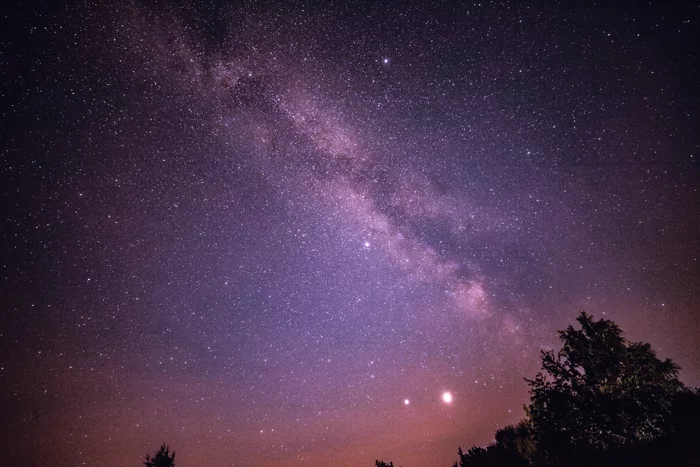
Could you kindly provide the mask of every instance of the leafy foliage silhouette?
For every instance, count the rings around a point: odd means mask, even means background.
[[[174,467],[175,452],[173,451],[170,455],[169,447],[163,444],[153,457],[147,454],[144,463],[145,467]]]
[[[495,442],[485,448],[472,447],[465,454],[460,447],[455,467],[529,466],[638,465],[677,465],[700,466],[700,452],[696,442],[700,431],[697,424],[700,414],[700,392],[686,389],[678,378],[679,367],[669,359],[659,360],[649,344],[627,341],[618,325],[606,318],[595,321],[591,315],[582,312],[576,319],[580,327],[569,326],[558,334],[563,344],[562,350],[541,352],[542,370],[533,380],[527,380],[531,397],[530,404],[525,407],[526,417],[521,423],[496,431]]]
[[[524,422],[514,426],[508,426],[496,432],[496,441],[485,448],[477,447],[472,447],[465,453],[460,449],[458,450],[459,460],[455,463],[453,467],[496,467],[500,466],[521,467],[525,467],[529,466],[528,458],[534,451],[534,445],[532,439],[530,427]]]
[[[542,353],[542,371],[532,380],[527,380],[530,387],[531,402],[527,409],[539,448],[547,454],[558,455],[564,452],[572,455],[581,450],[617,448],[628,443],[651,440],[667,432],[669,415],[674,396],[684,388],[678,377],[679,367],[669,359],[660,361],[648,343],[628,343],[619,327],[612,321],[603,319],[596,321],[583,311],[577,319],[580,329],[570,326],[559,332],[563,347],[557,354],[552,351]]]

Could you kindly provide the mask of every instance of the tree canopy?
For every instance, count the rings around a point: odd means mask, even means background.
[[[175,452],[170,453],[169,447],[163,444],[153,457],[147,454],[144,463],[145,467],[174,467]]]
[[[581,465],[617,458],[630,460],[632,452],[658,452],[661,445],[690,452],[687,444],[680,446],[680,438],[692,439],[690,433],[698,431],[694,421],[690,423],[683,414],[699,413],[700,397],[697,392],[688,391],[678,378],[679,367],[669,359],[660,360],[649,344],[628,341],[617,324],[607,319],[594,320],[591,315],[582,312],[576,319],[578,326],[571,325],[558,333],[563,347],[558,351],[543,351],[541,355],[542,371],[529,381],[530,403],[525,407],[526,417],[521,423],[496,431],[495,442],[485,448],[472,447],[466,453],[459,449],[459,459],[454,467]]]
[[[530,387],[531,401],[527,409],[538,443],[543,449],[580,448],[606,449],[634,442],[651,440],[665,433],[673,398],[684,387],[678,379],[679,367],[670,360],[659,360],[649,344],[627,342],[620,328],[613,322],[605,319],[595,320],[583,311],[577,318],[580,329],[570,326],[559,332],[563,347],[559,352],[549,351],[542,354],[542,371],[532,380],[527,380]]]

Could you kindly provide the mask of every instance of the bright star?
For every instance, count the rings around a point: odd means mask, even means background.
[[[410,403],[409,399],[405,399],[404,402],[405,405],[409,405]]]
[[[385,65],[389,63],[389,58],[385,58],[384,57],[383,62]]]
[[[442,395],[442,399],[444,403],[449,404],[452,402],[453,398],[452,394],[448,391],[444,391]]]

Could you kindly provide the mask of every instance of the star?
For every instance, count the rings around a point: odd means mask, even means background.
[[[452,403],[453,399],[452,393],[448,391],[444,391],[442,394],[442,399],[444,403],[448,404]]]
[[[349,4],[343,9],[310,8],[296,1],[281,8],[257,8],[250,2],[190,1],[184,10],[176,0],[128,3],[109,0],[65,11],[45,6],[7,30],[14,53],[4,59],[20,92],[7,93],[12,116],[2,130],[11,142],[12,162],[0,172],[3,207],[3,286],[1,330],[0,375],[13,380],[11,419],[0,425],[0,450],[4,457],[37,465],[34,438],[56,439],[57,467],[86,463],[108,449],[118,465],[139,457],[152,425],[131,433],[139,416],[164,405],[181,407],[181,417],[158,417],[158,439],[204,464],[225,465],[235,455],[241,465],[362,465],[373,455],[401,456],[411,465],[452,465],[462,432],[486,441],[510,405],[523,406],[522,377],[533,377],[540,348],[555,349],[557,324],[580,308],[630,324],[630,331],[688,363],[700,361],[695,333],[700,319],[698,281],[696,227],[695,128],[687,110],[693,99],[692,24],[678,24],[678,14],[658,14],[659,28],[644,28],[652,14],[666,7],[637,5],[622,12],[593,8],[584,18],[562,7],[543,15],[523,5],[516,13],[506,2],[483,3],[481,14],[455,14],[398,4],[384,17],[372,5]],[[419,415],[422,421],[401,426],[401,437],[367,428],[378,416],[393,426]],[[240,443],[211,451],[204,442],[181,443],[183,430],[196,442],[227,434]],[[591,47],[577,47],[577,61],[565,52],[583,30],[590,34]],[[424,434],[440,429],[442,445],[419,450]],[[691,386],[700,383],[700,369],[683,365]],[[35,413],[39,405],[57,423],[45,424]],[[100,387],[99,404],[80,404]],[[599,93],[600,76],[615,76]],[[654,311],[663,311],[663,326],[655,326]],[[615,48],[602,47],[604,38],[615,38]],[[80,436],[65,438],[63,426]],[[557,23],[572,26],[547,33]],[[521,21],[514,37],[511,19]]]

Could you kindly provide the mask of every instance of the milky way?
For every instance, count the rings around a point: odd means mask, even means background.
[[[403,3],[255,3],[116,3],[20,8],[8,16],[1,49],[3,113],[2,311],[0,315],[0,447],[11,465],[97,465],[108,455],[113,466],[134,466],[165,441],[178,453],[178,465],[369,465],[382,458],[404,466],[451,465],[458,448],[489,442],[496,428],[521,420],[528,390],[523,378],[536,374],[540,350],[558,347],[557,333],[582,310],[617,321],[631,339],[649,341],[659,354],[680,363],[686,384],[700,385],[700,300],[697,105],[697,9],[648,6],[631,8],[494,3],[415,5]]]

